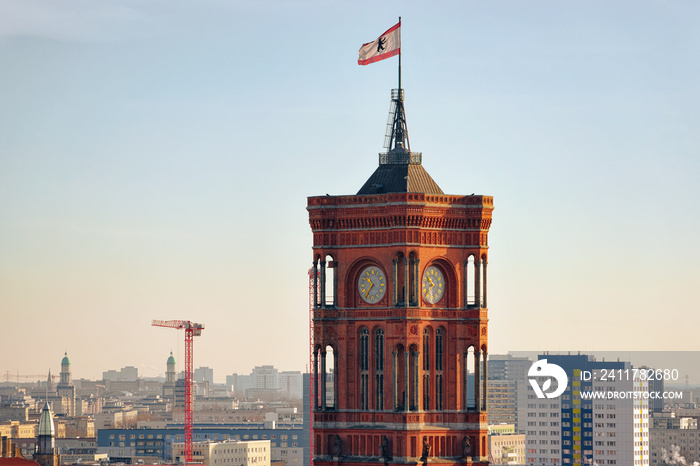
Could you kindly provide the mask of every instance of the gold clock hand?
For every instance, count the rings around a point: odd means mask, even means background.
[[[370,278],[365,277],[365,280],[369,283],[369,287],[366,289],[365,294],[365,298],[368,297],[370,291],[374,284],[373,283]]]

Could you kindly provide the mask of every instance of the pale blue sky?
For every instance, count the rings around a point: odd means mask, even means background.
[[[412,149],[423,152],[424,166],[447,194],[493,194],[496,208],[490,238],[489,293],[491,353],[512,350],[699,350],[700,172],[700,4],[693,1],[444,1],[189,1],[4,0],[0,5],[0,310],[4,323],[0,370],[33,374],[57,371],[64,350],[70,353],[75,377],[99,377],[102,371],[134,364],[145,376],[163,373],[170,349],[183,354],[182,333],[150,327],[151,319],[190,319],[207,325],[195,348],[195,366],[212,366],[218,379],[231,372],[248,372],[254,365],[273,364],[284,370],[303,370],[308,358],[308,303],[306,273],[312,258],[306,196],[355,193],[374,170],[382,145],[391,89],[396,87],[396,58],[364,67],[356,65],[358,48],[403,18],[403,79]]]

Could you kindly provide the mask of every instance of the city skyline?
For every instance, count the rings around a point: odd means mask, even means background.
[[[152,319],[186,319],[206,325],[201,337],[195,338],[194,365],[239,374],[261,363],[303,372],[308,361],[308,270],[312,260],[306,196],[354,194],[376,167],[383,140],[391,89],[396,87],[396,58],[360,68],[356,51],[402,18],[402,67],[411,150],[422,152],[424,167],[446,193],[493,195],[495,210],[490,234],[489,269],[490,351],[527,350],[698,350],[696,330],[700,216],[700,162],[696,129],[700,124],[697,3],[615,2],[505,4],[392,2],[330,5],[322,2],[200,2],[192,4],[69,1],[60,6],[44,0],[4,2],[0,9],[0,57],[6,70],[0,78],[0,249],[0,311],[5,321],[0,375],[54,373],[64,352],[72,359],[73,378],[98,378],[104,370],[133,365],[146,377],[162,374],[171,349],[182,360],[184,334],[150,326]]]
[[[542,355],[586,355],[597,361],[622,361],[630,363],[632,367],[638,369],[643,367],[653,369],[675,371],[675,378],[664,381],[668,386],[696,388],[700,386],[700,370],[697,366],[697,362],[700,358],[700,351],[603,351],[587,352],[574,349],[570,351],[526,351],[510,350],[503,353],[492,353],[487,356],[499,359],[506,355],[514,357],[525,357],[534,362]],[[237,372],[227,372],[215,367],[203,365],[194,365],[194,371],[205,369],[213,370],[215,384],[224,384],[226,378],[234,374],[246,376],[252,375],[255,369],[271,367],[280,373],[287,372],[299,372],[304,373],[304,371],[290,370],[260,361],[250,368]],[[142,374],[138,367],[131,365],[120,367],[103,368],[99,376],[91,380],[101,380],[103,375],[111,371],[114,379],[124,369],[138,369],[138,378],[151,379],[165,379],[166,373],[164,368],[161,373]],[[0,374],[0,383],[8,382],[13,383],[17,382],[16,372],[6,371]],[[30,379],[25,377],[26,371],[19,370],[20,383],[46,382],[45,378]],[[184,367],[176,357],[176,371],[178,379],[184,377]],[[57,381],[60,374],[60,364],[56,363],[57,367],[51,369],[51,374]],[[89,377],[73,377],[73,381],[81,378],[89,380]],[[73,370],[73,363],[71,359],[71,374]]]

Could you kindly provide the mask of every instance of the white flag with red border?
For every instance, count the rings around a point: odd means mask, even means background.
[[[359,51],[358,65],[365,65],[389,58],[396,55],[400,54],[401,40],[400,31],[401,23],[400,21],[384,33],[374,41],[369,43],[363,44]]]

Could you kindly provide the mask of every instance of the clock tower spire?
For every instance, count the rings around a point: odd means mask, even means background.
[[[313,237],[313,381],[314,465],[329,466],[333,463],[394,464],[421,463],[487,465],[486,393],[488,336],[487,285],[488,233],[492,219],[493,197],[481,195],[446,195],[422,166],[422,154],[410,151],[402,91],[394,89],[384,152],[379,155],[379,166],[355,195],[309,197],[307,206]]]
[[[410,192],[434,194],[443,194],[442,190],[422,166],[422,152],[411,152],[406,121],[403,93],[403,89],[392,89],[391,104],[384,146],[385,151],[379,154],[379,166],[356,194],[360,195],[399,192]]]

